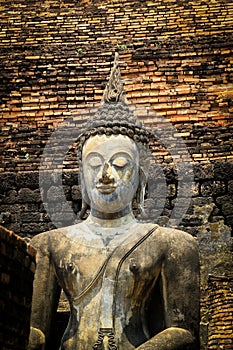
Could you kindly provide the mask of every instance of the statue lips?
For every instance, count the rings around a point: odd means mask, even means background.
[[[106,185],[100,184],[102,185],[96,185],[97,190],[101,193],[104,194],[110,194],[114,192],[117,186],[113,185]]]

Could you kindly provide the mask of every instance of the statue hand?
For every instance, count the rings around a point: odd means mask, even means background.
[[[78,267],[72,262],[68,262],[61,261],[59,266],[57,270],[58,270],[59,283],[60,283],[65,292],[71,295],[78,295],[78,275],[79,275],[78,271]]]
[[[188,330],[176,327],[170,327],[163,331],[158,334],[143,344],[136,348],[136,350],[171,350],[184,349],[184,347],[193,344],[194,339],[190,332]]]
[[[44,350],[45,348],[45,336],[43,332],[39,329],[32,327],[30,327],[30,331],[29,342],[27,349],[28,350]]]

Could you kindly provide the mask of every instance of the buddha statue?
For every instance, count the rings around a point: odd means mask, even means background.
[[[28,350],[36,349],[36,339],[45,339],[44,349],[51,350],[51,331],[61,289],[63,289],[70,306],[70,319],[61,341],[60,350],[107,350],[164,350],[187,349],[198,350],[199,298],[199,261],[196,240],[189,234],[173,228],[161,227],[154,223],[138,221],[133,214],[133,203],[137,204],[138,211],[143,210],[144,193],[148,175],[148,145],[150,134],[140,121],[135,119],[125,100],[120,74],[117,56],[109,80],[104,93],[103,102],[96,114],[84,127],[78,139],[78,147],[81,159],[80,170],[83,203],[80,217],[84,217],[89,207],[89,216],[78,224],[35,235],[31,242],[37,250],[37,264],[34,283],[31,322],[31,333]]]

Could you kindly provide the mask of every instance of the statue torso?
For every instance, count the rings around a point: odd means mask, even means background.
[[[107,237],[111,236],[111,230],[102,238],[98,232],[92,232],[89,227],[82,224],[76,225],[68,229],[57,230],[50,234],[50,250],[52,259],[59,282],[63,288],[70,302],[71,308],[71,321],[63,342],[63,349],[70,349],[85,350],[93,347],[98,338],[98,332],[101,328],[114,329],[116,342],[118,349],[133,349],[150,337],[145,312],[147,303],[160,272],[166,244],[165,240],[161,240],[161,235],[156,228],[149,236],[145,237],[155,225],[134,223],[131,228],[126,228],[125,232],[115,232],[115,237],[108,242]]]

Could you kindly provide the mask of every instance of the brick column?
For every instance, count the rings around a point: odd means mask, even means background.
[[[209,305],[209,319],[208,342],[208,350],[233,349],[233,286],[233,275],[231,276],[210,276],[208,281],[209,297],[208,303]]]
[[[35,255],[36,253],[33,247],[26,243],[24,239],[16,235],[12,232],[0,226],[0,316],[0,350],[26,350],[29,336],[32,293],[32,289],[35,267]]]

